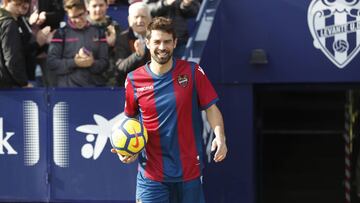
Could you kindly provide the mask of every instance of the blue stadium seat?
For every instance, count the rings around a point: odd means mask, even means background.
[[[108,15],[112,17],[112,19],[116,20],[120,25],[122,29],[127,29],[129,25],[128,24],[128,19],[127,21],[128,13],[128,7],[127,5],[123,5],[119,4],[121,5],[113,5],[109,6],[108,11]]]

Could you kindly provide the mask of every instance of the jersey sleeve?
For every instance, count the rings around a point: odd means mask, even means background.
[[[195,81],[196,89],[198,97],[199,104],[201,109],[204,110],[211,106],[211,105],[216,103],[219,99],[217,94],[214,88],[209,80],[205,74],[205,73],[201,67],[197,64],[196,63],[194,73],[195,77]]]
[[[127,77],[125,83],[125,103],[124,112],[126,116],[131,117],[135,117],[137,116],[139,111],[139,107],[136,99],[135,90],[133,85],[129,77]]]

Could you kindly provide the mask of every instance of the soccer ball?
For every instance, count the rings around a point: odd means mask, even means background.
[[[112,132],[110,136],[110,141],[113,148],[120,154],[124,156],[131,156],[136,154],[140,152],[144,148],[147,141],[148,137],[147,131],[140,121],[134,118],[124,118],[115,123],[112,129]]]

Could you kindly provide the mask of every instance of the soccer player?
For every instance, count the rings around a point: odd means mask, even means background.
[[[148,142],[144,151],[139,155],[127,157],[119,155],[120,160],[125,163],[130,163],[139,158],[139,169],[137,180],[136,198],[138,202],[147,203],[162,202],[200,203],[205,202],[202,189],[202,175],[203,161],[200,111],[205,110],[210,124],[216,136],[212,142],[212,151],[216,150],[214,157],[214,162],[219,162],[225,159],[227,152],[222,115],[215,103],[218,101],[218,97],[212,86],[201,67],[197,64],[181,60],[174,59],[172,55],[177,42],[172,22],[171,20],[163,17],[156,17],[148,26],[146,37],[146,45],[151,54],[151,61],[139,68],[128,74],[125,86],[126,90],[125,113],[129,118],[139,115],[148,131]]]

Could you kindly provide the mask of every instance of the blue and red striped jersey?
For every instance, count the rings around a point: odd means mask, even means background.
[[[174,60],[173,65],[170,71],[160,76],[155,74],[150,70],[149,63],[128,74],[125,85],[126,91],[125,114],[130,117],[134,117],[140,114],[141,119],[148,132],[148,142],[143,152],[139,157],[139,170],[147,177],[156,181],[171,182],[191,180],[200,176],[203,165],[202,148],[202,129],[201,110],[206,109],[218,101],[218,97],[213,87],[201,67],[197,64],[181,60]]]

